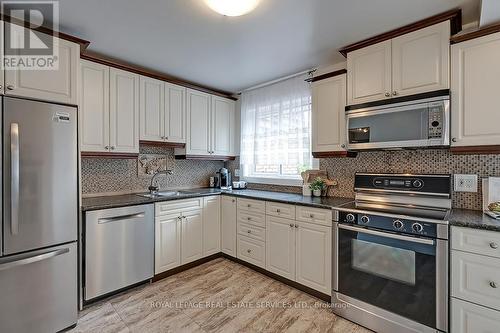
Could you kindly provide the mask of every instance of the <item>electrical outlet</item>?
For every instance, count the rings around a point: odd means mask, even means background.
[[[478,179],[477,175],[476,175],[455,174],[454,177],[454,191],[457,192],[477,192],[478,188]]]
[[[234,172],[234,176],[236,177],[240,177],[240,169],[235,169]]]

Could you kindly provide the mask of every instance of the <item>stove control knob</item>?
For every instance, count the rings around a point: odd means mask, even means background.
[[[399,220],[395,220],[393,223],[393,227],[398,230],[402,230],[404,227],[404,226],[403,222]]]
[[[346,217],[347,222],[351,222],[351,223],[355,222],[356,218],[353,214],[347,214]]]
[[[418,223],[414,223],[412,226],[412,230],[415,232],[421,233],[423,231],[424,227],[423,228],[422,224]]]
[[[365,215],[361,217],[361,222],[364,224],[368,224],[370,222],[370,218],[367,216]]]
[[[416,180],[414,180],[413,183],[413,187],[417,188],[421,188],[423,185],[423,181],[418,179]]]

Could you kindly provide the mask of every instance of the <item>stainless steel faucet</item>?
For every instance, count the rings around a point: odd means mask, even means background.
[[[159,187],[154,185],[155,180],[158,175],[163,174],[168,175],[172,175],[174,171],[170,170],[163,170],[155,173],[152,178],[151,181],[150,185],[148,189],[149,189],[150,194],[157,194],[159,190]],[[168,182],[168,177],[167,180]]]

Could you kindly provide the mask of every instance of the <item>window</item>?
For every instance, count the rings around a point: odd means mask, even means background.
[[[312,169],[315,163],[311,153],[311,108],[312,100],[310,86],[305,80],[307,76],[303,75],[262,88],[242,93],[242,109],[241,160],[242,176],[246,181],[290,185],[301,185],[300,173],[307,169]]]

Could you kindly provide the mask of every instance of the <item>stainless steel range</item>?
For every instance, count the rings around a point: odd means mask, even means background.
[[[451,207],[451,175],[368,174],[356,174],[355,179],[356,200],[338,209],[335,215],[337,220],[333,228],[335,243],[333,258],[333,283],[332,304],[335,313],[378,332],[390,333],[395,332],[448,332],[448,217]]]

